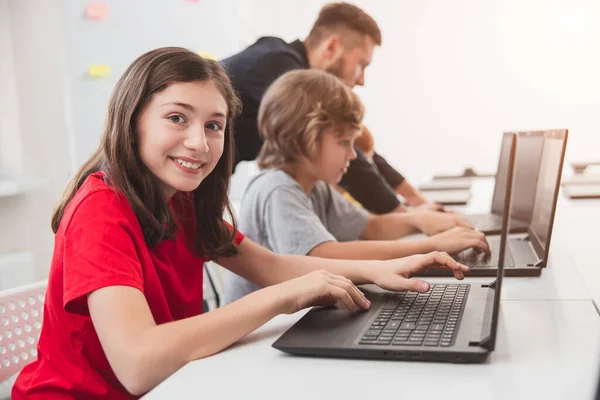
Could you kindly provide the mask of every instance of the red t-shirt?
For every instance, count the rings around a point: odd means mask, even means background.
[[[161,324],[200,314],[202,310],[202,268],[204,259],[194,256],[186,245],[186,232],[195,232],[195,219],[192,205],[184,193],[170,201],[174,213],[183,217],[178,219],[178,228],[175,240],[164,240],[152,249],[147,246],[139,223],[126,198],[105,183],[103,173],[96,173],[89,176],[67,207],[57,232],[44,309],[44,317],[38,347],[38,359],[24,368],[13,386],[12,399],[42,399],[89,398],[114,400],[136,398],[127,392],[117,379],[108,362],[90,318],[86,295],[100,288],[115,285],[131,286],[143,292],[157,324]],[[237,232],[235,243],[239,244],[244,236]]]

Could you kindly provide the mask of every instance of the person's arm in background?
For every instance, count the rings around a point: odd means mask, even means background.
[[[410,206],[441,211],[443,210],[443,206],[428,201],[423,194],[423,193],[416,188],[397,171],[381,156],[375,152],[373,155],[373,161],[379,172],[390,186],[394,188],[395,192],[401,196],[406,200],[406,204]]]
[[[404,179],[399,185],[395,186],[396,193],[400,195],[405,199],[407,204],[411,206],[420,206],[428,202],[421,192],[411,184],[408,180]]]
[[[346,190],[367,210],[375,214],[384,214],[392,212],[405,212],[406,208],[401,203],[393,188],[389,185],[377,169],[375,165],[371,164],[360,149],[355,146],[355,150],[357,154],[357,158],[351,161],[347,172],[343,177],[339,185]]]

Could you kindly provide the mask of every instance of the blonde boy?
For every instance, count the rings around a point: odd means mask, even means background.
[[[259,131],[265,142],[257,159],[262,172],[250,182],[242,200],[240,212],[240,230],[253,240],[277,253],[306,255],[340,259],[390,259],[438,250],[454,253],[473,246],[489,252],[484,235],[476,231],[466,222],[454,214],[425,211],[374,215],[352,203],[330,186],[339,182],[348,167],[349,162],[356,157],[353,141],[361,131],[364,108],[356,94],[335,76],[319,70],[298,70],[289,72],[277,79],[264,95],[258,114]],[[232,273],[226,281],[225,296],[227,303],[239,298],[259,287]],[[396,239],[419,231],[433,236],[424,239],[401,241]]]

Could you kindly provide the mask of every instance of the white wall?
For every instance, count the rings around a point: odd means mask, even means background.
[[[131,62],[145,52],[162,46],[181,46],[193,51],[210,53],[220,58],[239,48],[236,19],[236,0],[202,1],[197,3],[181,0],[103,0],[109,7],[109,16],[100,22],[85,18],[87,0],[61,0],[59,12],[62,18],[65,35],[64,45],[66,50],[68,78],[73,116],[75,163],[80,165],[91,155],[98,145],[103,126],[109,98],[114,86]],[[87,68],[94,64],[109,65],[112,74],[102,79],[89,78]]]
[[[379,151],[408,176],[418,179],[435,172],[458,171],[469,164],[486,171],[495,170],[501,132],[505,130],[567,127],[571,132],[566,160],[600,159],[600,139],[599,94],[600,3],[594,0],[426,0],[414,1],[356,0],[356,4],[374,16],[383,30],[384,44],[376,52],[372,66],[368,70],[366,87],[357,89],[367,107],[366,122],[374,133]],[[211,52],[221,58],[240,50],[261,35],[270,34],[290,40],[305,37],[325,0],[232,0],[192,3],[181,0],[108,0],[110,15],[106,21],[88,21],[82,17],[87,0],[61,1],[70,94],[72,99],[76,165],[81,164],[97,145],[104,118],[108,97],[117,79],[134,57],[151,48],[167,45],[176,45]],[[85,74],[86,68],[92,63],[108,63],[114,72],[107,79],[91,80]]]
[[[9,170],[18,173],[22,169],[20,153],[21,145],[18,135],[13,134],[21,131],[19,118],[15,118],[19,113],[17,98],[17,87],[15,77],[15,64],[13,54],[13,42],[12,27],[10,15],[10,9],[8,0],[0,0],[0,55],[2,59],[0,63],[0,107],[2,118],[0,118],[0,176],[5,175]]]
[[[133,59],[152,48],[169,45],[188,47],[193,50],[209,52],[221,57],[235,50],[237,42],[236,25],[231,23],[235,10],[234,1],[202,4],[179,1],[145,0],[109,1],[110,13],[107,21],[91,21],[84,18],[87,0],[0,0],[0,176],[29,176],[45,178],[51,188],[11,197],[0,197],[0,256],[27,251],[34,255],[36,279],[47,277],[53,249],[53,235],[50,228],[51,213],[72,174],[97,146],[102,128],[109,95],[116,81]],[[85,73],[90,64],[108,64],[112,69],[112,75],[106,79],[92,80]]]
[[[431,173],[458,171],[467,164],[489,172],[495,168],[500,135],[503,130],[564,127],[571,129],[567,160],[600,159],[600,77],[600,3],[594,0],[427,0],[411,1],[359,0],[355,3],[371,13],[382,27],[384,41],[368,71],[366,87],[357,89],[367,107],[366,122],[374,133],[379,151],[408,176],[418,180]],[[12,64],[0,63],[0,90],[18,102],[5,102],[6,96],[0,96],[0,169],[9,164],[13,170],[45,177],[52,183],[49,190],[0,200],[0,253],[33,248],[39,277],[46,275],[54,242],[49,226],[50,213],[74,168],[79,166],[97,144],[111,88],[131,60],[145,50],[164,45],[177,45],[212,52],[221,58],[240,50],[265,33],[289,39],[304,38],[325,0],[238,0],[192,3],[176,0],[108,0],[112,10],[106,22],[92,22],[82,19],[86,0],[0,0],[0,49],[11,43]],[[110,78],[93,82],[84,75],[88,64],[108,63],[114,71]],[[14,131],[21,131],[18,142],[8,146]],[[14,81],[5,77],[15,75]]]
[[[14,63],[10,107],[0,109],[0,118],[5,121],[2,125],[2,140],[9,135],[11,142],[1,141],[4,150],[10,150],[11,162],[3,171],[7,175],[22,174],[45,178],[51,188],[8,198],[0,198],[0,255],[10,252],[31,250],[35,258],[37,278],[47,277],[53,246],[53,236],[50,226],[51,212],[67,182],[71,167],[69,149],[67,109],[68,105],[61,19],[58,10],[59,0],[0,0],[1,19],[2,25],[1,33],[7,33],[7,22],[10,22],[10,35],[12,39],[12,55],[4,47],[2,56],[10,57]],[[10,125],[10,133],[4,129]]]
[[[373,15],[383,31],[383,46],[376,51],[372,66],[367,70],[366,87],[357,89],[367,108],[366,123],[374,134],[378,150],[409,176],[416,178],[442,171],[457,172],[469,164],[481,170],[494,171],[496,164],[502,130],[565,127],[571,129],[566,160],[600,159],[600,50],[600,2],[593,0],[428,0],[411,1],[359,0],[353,2]],[[244,2],[241,14],[245,16],[242,35],[277,34],[289,40],[305,37],[323,1],[277,1],[256,0]]]

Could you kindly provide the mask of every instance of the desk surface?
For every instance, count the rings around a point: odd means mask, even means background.
[[[377,394],[400,399],[418,398],[429,399],[438,396],[445,399],[523,399],[591,399],[598,374],[598,357],[600,353],[600,319],[590,301],[502,301],[497,346],[485,365],[477,365],[312,358],[290,356],[272,348],[273,341],[304,313],[287,316],[279,316],[229,349],[217,355],[190,363],[150,392],[144,399],[172,399],[200,397],[200,393],[209,393],[216,398],[233,399],[250,398],[273,399],[368,399]]]
[[[571,200],[560,194],[559,199],[551,247],[551,252],[555,250],[566,255],[576,270],[587,291],[588,295],[592,298],[597,307],[600,306],[600,259],[598,252],[600,241],[598,232],[600,228],[600,199]]]
[[[477,365],[312,358],[289,356],[270,347],[280,335],[302,316],[303,312],[290,316],[279,316],[229,349],[217,355],[190,363],[170,377],[144,397],[149,400],[199,397],[205,393],[222,398],[261,398],[312,399],[331,398],[366,399],[378,394],[401,399],[415,398],[474,399],[592,399],[596,388],[600,363],[600,318],[592,300],[600,306],[600,262],[596,250],[599,243],[596,231],[600,223],[600,200],[569,200],[560,194],[548,266],[540,278],[506,278],[503,288],[497,347],[485,364]],[[485,212],[489,210],[493,180],[474,180],[472,203],[460,211]],[[467,283],[488,282],[491,278],[468,278]],[[428,278],[432,283],[448,281],[448,278]]]

